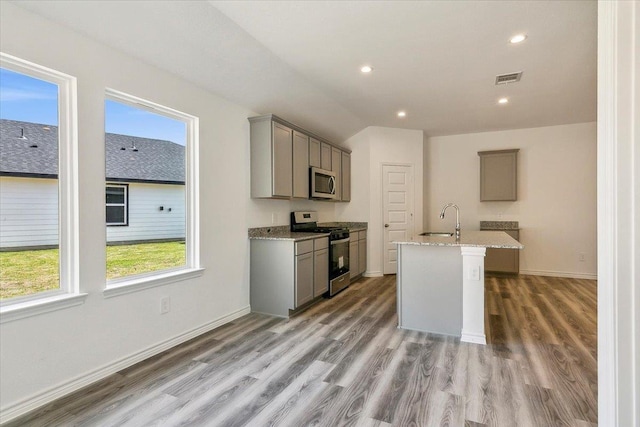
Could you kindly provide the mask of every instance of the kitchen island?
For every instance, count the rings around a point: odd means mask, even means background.
[[[398,248],[397,288],[399,328],[456,336],[460,336],[462,341],[483,344],[487,344],[484,329],[484,257],[487,248],[523,249],[523,245],[502,231],[463,231],[459,240],[454,237],[423,236],[417,235],[406,241],[396,241]]]

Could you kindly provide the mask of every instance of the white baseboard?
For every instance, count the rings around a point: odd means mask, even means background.
[[[189,340],[250,313],[250,305],[242,308],[175,337],[133,354],[56,386],[34,395],[28,398],[0,409],[0,423],[4,423],[27,413],[89,385],[119,371]]]
[[[465,332],[464,329],[461,333],[461,342],[473,343],[477,344],[486,345],[486,335],[484,334],[475,333],[471,332]]]
[[[580,279],[597,280],[597,274],[585,273],[562,272],[556,271],[532,270],[520,270],[520,274],[525,275],[531,275],[552,277],[556,277],[571,278]]]
[[[383,273],[379,271],[367,271],[361,275],[363,275],[363,277],[382,277],[383,275]]]

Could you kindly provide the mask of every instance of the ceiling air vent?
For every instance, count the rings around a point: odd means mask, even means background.
[[[498,75],[496,77],[495,84],[498,85],[518,82],[521,78],[523,72],[518,72],[514,73],[510,73],[508,74]]]

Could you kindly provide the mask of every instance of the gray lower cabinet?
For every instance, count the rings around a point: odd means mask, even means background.
[[[491,272],[510,273],[519,274],[519,250],[515,249],[509,249],[487,248],[485,259],[485,271]],[[518,241],[519,238],[519,230],[502,230]]]
[[[350,278],[353,279],[363,274],[366,270],[367,258],[366,259],[367,249],[366,247],[367,243],[366,236],[367,230],[356,232],[358,231],[350,232],[349,262],[350,274]]]
[[[273,240],[251,239],[250,244],[250,299],[252,311],[284,317],[288,317],[292,312],[321,295],[328,290],[328,270],[329,266],[328,249],[328,236],[295,242],[290,240]]]

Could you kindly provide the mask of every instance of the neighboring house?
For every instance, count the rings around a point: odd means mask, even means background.
[[[185,166],[184,147],[174,142],[107,133],[105,137],[106,143],[106,197],[107,243],[173,240],[183,240],[185,235]],[[56,246],[58,237],[58,184],[58,128],[53,126],[9,120],[0,120],[0,250]]]

